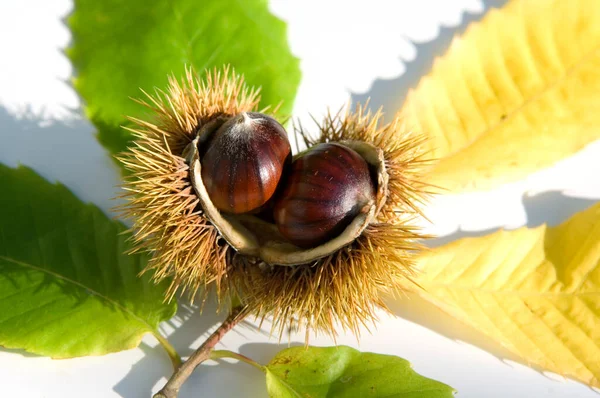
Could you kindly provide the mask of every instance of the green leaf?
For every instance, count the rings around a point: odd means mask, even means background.
[[[131,348],[138,345],[143,334],[156,331],[159,322],[169,318],[175,313],[176,303],[163,304],[164,285],[154,285],[146,277],[137,277],[147,261],[143,256],[122,254],[130,248],[124,225],[111,221],[95,206],[82,203],[62,185],[51,184],[26,167],[13,169],[0,165],[0,281],[0,346],[23,349],[33,353],[60,358],[90,355],[99,355]]]
[[[372,353],[362,353],[345,345],[336,347],[295,347],[284,350],[277,354],[266,367],[267,385],[270,397],[275,398],[301,397],[310,398],[329,397],[333,398],[378,397],[404,397],[425,398],[452,397],[454,389],[442,383],[422,376],[413,371],[409,362],[399,357]]]
[[[126,123],[125,116],[144,116],[144,108],[130,99],[141,97],[140,87],[150,93],[154,87],[166,88],[168,75],[183,76],[185,65],[193,66],[199,74],[206,69],[231,64],[237,72],[244,75],[247,83],[252,86],[261,86],[262,106],[282,104],[281,114],[290,114],[300,78],[299,60],[291,55],[287,42],[286,24],[269,13],[266,0],[180,0],[147,2],[140,0],[123,1],[113,0],[76,0],[73,14],[67,19],[73,34],[73,45],[67,52],[76,70],[75,87],[87,104],[86,113],[98,129],[100,142],[113,153],[124,150],[132,135],[118,127]]]

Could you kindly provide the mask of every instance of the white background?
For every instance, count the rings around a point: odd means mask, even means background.
[[[319,117],[328,106],[338,108],[350,99],[360,102],[370,96],[376,106],[384,105],[387,113],[396,111],[407,88],[414,86],[436,55],[441,55],[453,35],[463,30],[467,23],[477,20],[491,6],[497,6],[504,1],[455,0],[399,1],[270,1],[271,11],[288,22],[289,38],[293,53],[300,58],[303,77],[296,102],[295,116],[306,120],[309,111]],[[94,137],[94,127],[80,115],[81,101],[67,82],[74,71],[61,51],[69,44],[70,35],[62,20],[73,8],[69,0],[0,0],[0,162],[13,166],[19,163],[28,165],[50,180],[60,180],[85,201],[92,201],[109,214],[119,180],[118,171]],[[547,375],[506,359],[512,356],[475,331],[456,322],[439,311],[415,299],[391,302],[396,318],[382,314],[378,329],[363,334],[360,344],[350,335],[342,335],[337,341],[363,350],[397,355],[410,360],[419,373],[454,386],[460,398],[493,397],[598,397],[597,393],[583,385],[554,375]],[[599,162],[600,147],[597,143],[552,168],[491,192],[437,198],[425,211],[435,224],[427,229],[446,236],[440,242],[498,227],[514,228],[523,225],[556,224],[600,198]],[[139,348],[106,356],[54,361],[15,350],[0,350],[0,388],[2,396],[35,397],[108,397],[146,398],[162,386],[172,371],[167,356],[151,337],[145,337]],[[245,364],[227,360],[218,364],[210,361],[200,367],[183,388],[180,397],[266,397],[263,374]],[[181,355],[188,356],[223,317],[216,315],[210,306],[201,317],[196,308],[182,305],[176,318],[161,327]],[[250,322],[227,334],[218,348],[235,350],[265,364],[282,346]],[[332,345],[330,338],[313,337],[312,345]],[[303,342],[303,332],[290,338],[293,343]]]

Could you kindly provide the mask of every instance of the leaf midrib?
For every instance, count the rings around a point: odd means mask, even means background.
[[[111,298],[77,281],[54,272],[25,262],[20,261],[4,256],[0,256],[0,259],[13,264],[47,274],[55,278],[62,280],[88,292],[90,292],[97,297],[115,306],[128,315],[143,325],[150,332],[155,332],[155,328],[150,325],[147,321],[140,317],[129,309]]]

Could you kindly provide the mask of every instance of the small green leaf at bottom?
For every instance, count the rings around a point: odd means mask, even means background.
[[[450,386],[417,374],[411,367],[408,361],[398,357],[373,353],[364,353],[347,346],[335,347],[295,347],[284,350],[277,354],[266,367],[267,388],[271,398],[345,398],[367,397],[440,398],[452,397],[455,391]]]
[[[37,354],[59,358],[104,354],[136,347],[145,333],[156,333],[159,322],[170,318],[175,313],[176,303],[163,303],[165,284],[154,285],[147,274],[138,278],[139,272],[145,267],[146,257],[142,255],[128,255],[123,253],[131,248],[125,226],[109,219],[95,206],[83,203],[62,185],[49,183],[27,167],[12,169],[0,164],[0,289],[0,346],[24,350]]]

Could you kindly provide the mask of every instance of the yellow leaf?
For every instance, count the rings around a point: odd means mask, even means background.
[[[501,9],[491,9],[482,22],[471,25],[462,37],[454,40],[447,54],[435,62],[431,73],[422,80],[414,91],[409,92],[400,113],[408,127],[431,137],[428,146],[433,156],[441,160],[428,177],[429,182],[452,191],[485,189],[497,184],[516,180],[574,153],[600,137],[600,0],[513,0]]]
[[[501,231],[482,237],[462,239],[423,254],[419,259],[418,266],[422,274],[417,280],[424,289],[423,296],[452,315],[482,331],[522,358],[527,363],[600,387],[600,202],[556,227],[523,228],[511,231]]]

